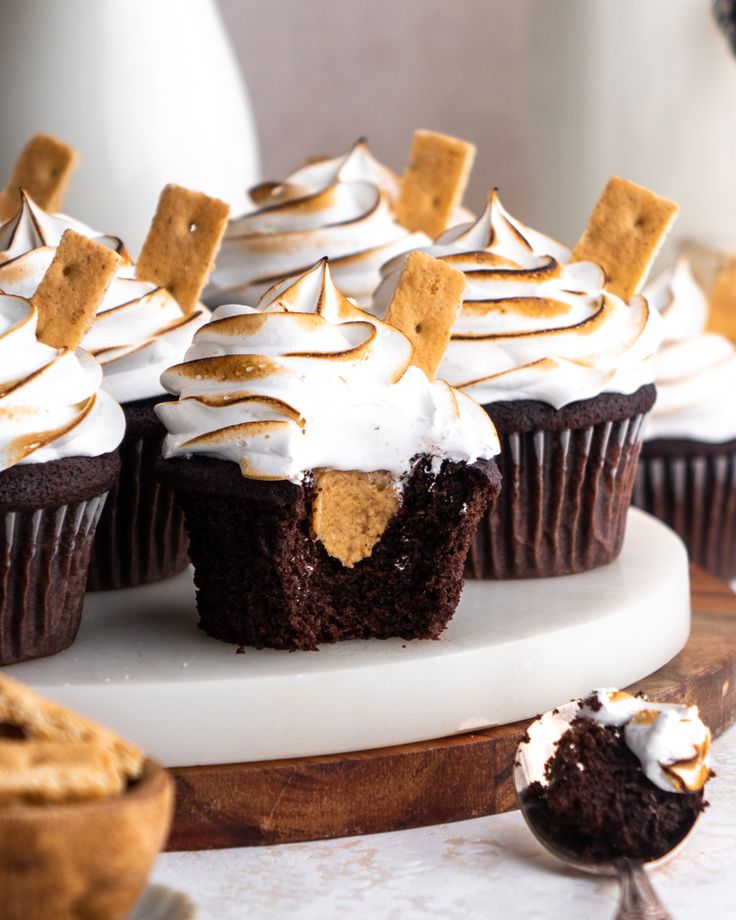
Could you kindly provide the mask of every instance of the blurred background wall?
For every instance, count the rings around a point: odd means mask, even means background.
[[[682,210],[672,239],[716,237],[736,249],[736,61],[714,23],[710,0],[341,0],[218,0],[249,86],[259,130],[264,177],[277,180],[309,154],[340,152],[365,133],[378,156],[401,171],[413,127],[430,127],[470,139],[478,145],[479,154],[466,203],[478,210],[491,186],[499,186],[505,205],[526,222],[573,244],[606,179],[620,173],[679,201]]]
[[[425,127],[445,131],[477,143],[480,151],[466,201],[477,209],[493,184],[500,186],[508,206],[523,214],[529,204],[525,150],[528,87],[525,68],[530,0],[244,0],[218,0],[249,87],[259,132],[263,178],[280,179],[309,155],[344,152],[359,136],[366,135],[375,154],[396,170],[402,171],[414,127]]]
[[[713,0],[125,0],[1,0],[0,67],[6,91],[0,102],[0,171],[7,175],[23,142],[35,131],[53,131],[80,149],[83,159],[65,204],[72,213],[98,227],[120,233],[135,252],[141,242],[162,184],[173,180],[226,198],[237,212],[245,206],[244,190],[258,177],[247,94],[254,108],[263,178],[280,179],[311,155],[341,153],[364,134],[377,156],[401,172],[414,127],[435,128],[476,142],[479,152],[466,203],[479,211],[490,188],[498,185],[505,205],[524,221],[571,244],[576,240],[605,181],[613,173],[624,175],[678,201],[682,209],[672,239],[709,237],[736,251],[736,59],[712,19]]]

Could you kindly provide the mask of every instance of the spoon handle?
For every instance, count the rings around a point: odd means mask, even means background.
[[[641,862],[626,860],[620,860],[616,865],[621,891],[619,907],[614,920],[672,920],[671,916],[661,903],[653,887],[650,882]]]

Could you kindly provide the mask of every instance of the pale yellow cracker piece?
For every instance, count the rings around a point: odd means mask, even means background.
[[[573,261],[594,261],[603,268],[607,277],[606,289],[627,301],[639,291],[658,252],[680,209],[676,203],[626,179],[614,176],[608,182],[591,215],[585,230],[572,253]]]
[[[40,341],[52,347],[74,349],[79,345],[93,323],[97,310],[116,271],[120,258],[114,251],[70,229],[65,231],[52,261],[32,298],[32,302],[38,313],[37,337]]]
[[[227,225],[229,206],[223,201],[170,183],[164,188],[159,198],[158,205],[136,267],[136,275],[139,279],[151,282],[169,291],[178,303],[185,316],[191,315],[196,308],[200,294],[214,265],[214,260]]]
[[[455,209],[460,205],[472,167],[476,150],[474,144],[443,134],[425,130],[417,130],[414,134],[407,167],[401,181],[399,197],[396,206],[396,220],[412,232],[421,231],[429,235],[433,239],[450,225]]]
[[[726,260],[716,277],[709,295],[709,316],[707,330],[721,334],[736,343],[736,257],[731,257]]]
[[[368,473],[353,471],[320,470],[316,472],[312,505],[312,535],[322,542],[327,552],[349,568],[370,555],[399,507],[399,498],[394,478],[388,473],[383,471]]]
[[[100,747],[95,742],[34,740],[0,740],[0,806],[21,802],[53,803],[93,799],[121,794],[125,789],[128,781],[118,768],[111,750]]]
[[[424,370],[430,379],[434,379],[450,340],[451,330],[461,310],[463,293],[466,285],[464,274],[452,268],[444,262],[416,250],[405,258],[398,281],[387,310],[385,318],[386,322],[401,330],[411,341],[414,347],[412,363]]]
[[[328,553],[349,568],[370,555],[399,507],[399,496],[394,478],[387,472],[372,472],[323,470],[317,473],[312,504],[312,535],[321,541]],[[414,252],[406,256],[385,320],[403,332],[415,346],[411,362],[422,369],[433,380],[448,345],[452,327],[461,310],[465,279],[463,273],[424,253]]]
[[[20,205],[19,189],[23,189],[40,208],[53,213],[61,210],[64,198],[71,176],[78,164],[79,156],[76,150],[55,137],[47,134],[37,134],[25,144],[15,164],[12,175],[4,189],[0,194],[0,219],[5,220],[12,216]]]
[[[0,726],[19,728],[27,741],[53,741],[71,743],[91,744],[110,753],[118,771],[129,779],[135,779],[140,775],[143,765],[143,755],[137,748],[108,729],[41,696],[29,688],[6,676],[0,674]]]

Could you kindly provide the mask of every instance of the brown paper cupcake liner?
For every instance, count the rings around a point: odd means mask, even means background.
[[[77,634],[81,617],[90,554],[95,531],[107,497],[107,493],[60,507],[23,511],[6,511],[0,518],[0,666],[56,654],[71,645]]]
[[[184,526],[183,514],[173,492],[157,480],[154,467],[160,458],[162,435],[144,436],[127,433],[121,445],[120,454],[122,463],[120,479],[111,491],[98,527],[93,549],[87,588],[91,591],[126,588],[161,580],[181,572],[188,564],[188,542]]]
[[[501,455],[498,461],[502,476],[502,491],[492,509],[485,514],[474,537],[466,564],[465,577],[472,579],[505,579],[555,576],[582,572],[612,562],[621,551],[640,446],[639,434],[644,414],[639,414],[619,421],[605,421],[584,427],[544,431],[506,431],[501,433]]]
[[[649,455],[646,447],[641,456],[633,494],[633,504],[659,518],[676,532],[686,545],[692,562],[706,569],[716,576],[729,581],[736,578],[736,448],[731,443],[720,454],[710,445],[705,453],[692,452],[679,456],[675,454],[660,456]]]

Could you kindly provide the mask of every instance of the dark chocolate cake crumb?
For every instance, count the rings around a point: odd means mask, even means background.
[[[593,720],[578,717],[563,736],[545,768],[547,786],[537,782],[530,784],[526,796],[535,824],[552,843],[587,861],[602,862],[623,858],[647,861],[662,857],[682,839],[706,805],[702,791],[686,794],[663,791],[646,777],[638,759],[627,746],[621,728],[603,725]]]
[[[593,712],[597,712],[604,708],[598,693],[594,693],[581,702],[581,707],[589,710]]]

